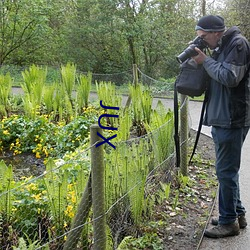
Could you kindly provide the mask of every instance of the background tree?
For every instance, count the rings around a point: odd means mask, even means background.
[[[41,38],[45,32],[45,28],[44,24],[46,17],[46,8],[42,5],[40,1],[36,0],[32,1],[24,0],[9,1],[1,1],[0,4],[1,11],[0,14],[0,34],[1,32],[0,41],[1,45],[0,52],[0,62],[1,66],[6,60],[10,63],[18,64],[20,65],[29,58],[29,56],[37,49],[42,47],[44,43]],[[21,50],[25,48],[25,53]]]
[[[239,27],[244,35],[249,39],[250,39],[250,2],[246,0],[225,0],[222,6],[224,7],[222,11],[223,18],[224,16],[227,27],[229,27],[234,25]]]
[[[194,39],[196,35],[194,29],[195,24],[200,16],[213,13],[225,15],[225,19],[228,23],[232,21],[245,24],[242,18],[248,18],[246,9],[244,15],[240,15],[242,8],[238,8],[248,1],[239,0],[235,1],[229,0],[218,3],[214,0],[95,0],[18,0],[12,1],[8,0],[0,2],[0,30],[1,34],[0,63],[23,65],[37,64],[60,65],[69,62],[76,64],[78,69],[85,72],[90,71],[94,73],[109,73],[122,72],[132,68],[132,64],[137,64],[142,71],[154,78],[167,78],[175,76],[179,70],[179,65],[175,57],[188,46],[188,42]],[[234,2],[235,9],[227,8]],[[227,13],[222,12],[227,9]]]

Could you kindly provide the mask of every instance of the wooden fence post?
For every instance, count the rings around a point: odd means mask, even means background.
[[[138,83],[138,74],[137,65],[135,64],[133,64],[133,84],[136,86]]]
[[[133,64],[133,83],[135,87],[138,83],[138,74],[137,65],[135,64]],[[129,93],[128,98],[126,102],[125,109],[126,109],[130,106],[131,102],[131,96]]]
[[[104,172],[104,152],[103,145],[96,147],[97,142],[101,140],[97,133],[102,134],[101,128],[97,125],[92,125],[90,129],[91,143],[92,146],[91,151],[91,158],[92,192],[93,217],[93,231],[94,237],[93,250],[106,250],[106,226],[105,205],[105,194],[104,189],[105,191]]]
[[[180,151],[180,164],[181,174],[185,176],[187,176],[188,172],[188,98],[186,95],[182,95],[181,93],[180,98],[181,96],[181,100],[180,107],[181,105],[180,114],[180,146],[181,144]]]

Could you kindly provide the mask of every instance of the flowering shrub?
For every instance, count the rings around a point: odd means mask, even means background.
[[[85,109],[82,115],[74,119],[68,123],[64,122],[53,123],[48,115],[39,116],[33,119],[23,116],[13,115],[7,118],[3,118],[0,122],[0,152],[8,151],[12,151],[14,156],[25,152],[33,152],[37,158],[62,155],[68,151],[73,151],[83,143],[84,143],[88,140],[90,127],[93,124],[97,122],[98,116],[98,111],[92,107],[90,107]]]

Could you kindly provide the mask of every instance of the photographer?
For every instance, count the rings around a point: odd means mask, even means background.
[[[207,56],[200,49],[194,48],[199,55],[191,57],[199,64],[202,64],[210,77],[211,78],[208,89],[208,98],[205,117],[204,118],[204,125],[212,126],[212,135],[215,146],[216,158],[216,172],[219,183],[219,219],[212,219],[213,227],[204,231],[207,237],[217,238],[238,235],[241,228],[245,228],[247,224],[245,216],[246,211],[242,204],[240,199],[239,182],[239,174],[242,146],[249,129],[250,123],[250,79],[249,75],[250,53],[250,49],[248,41],[241,34],[240,30],[235,26],[225,31],[224,19],[219,16],[209,15],[201,18],[198,22],[195,28],[197,35],[205,40],[208,46],[213,52],[211,57]]]

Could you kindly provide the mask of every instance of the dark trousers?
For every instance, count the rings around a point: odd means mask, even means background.
[[[234,222],[238,216],[245,213],[245,209],[242,204],[240,199],[239,178],[239,173],[241,158],[241,154],[242,146],[250,127],[231,129],[227,129],[219,127],[212,127],[212,136],[215,144],[216,162],[216,172],[219,183],[219,224],[229,224]]]

